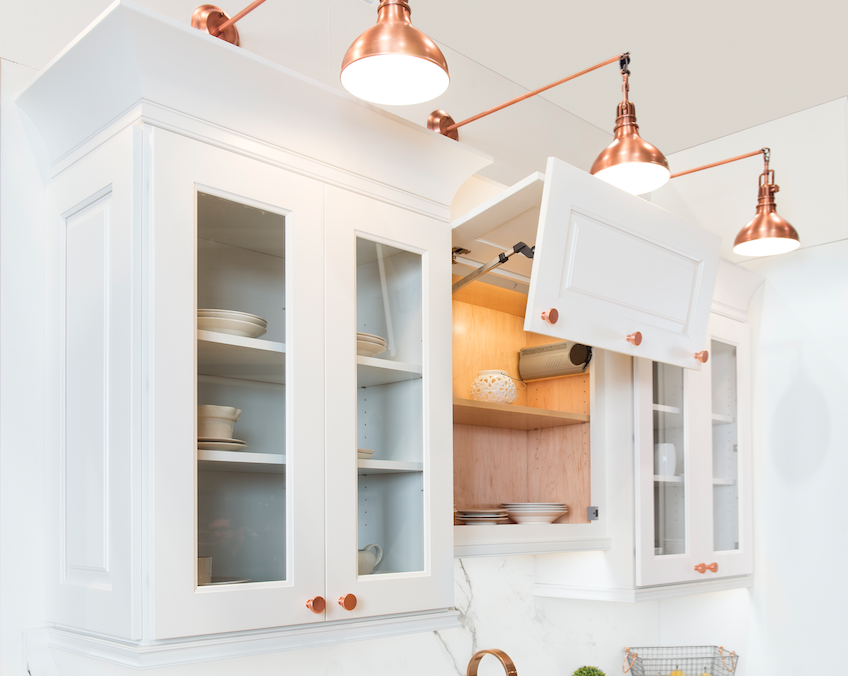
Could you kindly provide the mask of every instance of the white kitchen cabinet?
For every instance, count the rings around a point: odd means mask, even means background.
[[[616,491],[607,490],[614,549],[591,558],[564,555],[537,558],[536,594],[544,596],[619,601],[637,601],[752,586],[753,578],[750,355],[747,304],[763,278],[745,269],[722,260],[708,333],[708,360],[700,372],[646,359],[619,359],[619,377],[632,361],[632,419],[621,417],[619,425],[633,431],[634,446],[627,444],[608,452],[608,485],[619,487]]]
[[[700,373],[685,371],[681,368],[641,359],[634,361],[635,407],[637,533],[636,584],[642,586],[746,575],[753,571],[751,492],[750,373],[748,325],[714,314],[709,324],[710,357]]]
[[[549,158],[545,175],[533,175],[454,222],[454,245],[468,250],[462,260],[484,263],[520,241],[536,247],[532,265],[519,255],[513,257],[500,274],[530,284],[524,330],[563,340],[570,340],[604,349],[698,370],[700,366],[694,355],[704,349],[709,310],[716,278],[720,238],[644,200],[620,190],[556,158]]]
[[[451,541],[449,204],[460,183],[489,160],[448,140],[354,101],[136,5],[117,2],[17,98],[47,156],[47,225],[48,434],[50,495],[48,606],[51,645],[134,667],[148,667],[455,626]],[[249,338],[198,325],[197,309],[227,309],[267,319],[267,332]],[[198,440],[197,404],[241,408],[231,440]],[[357,331],[385,336],[389,349],[374,356],[357,355]],[[360,574],[357,549],[378,544],[384,555],[372,572]],[[207,96],[223,78],[240,91],[238,96]],[[198,569],[210,556],[213,569],[208,583]],[[370,460],[356,457],[361,446],[376,450]],[[64,97],[68,85],[77,87],[72,102]],[[219,66],[198,68],[201,57]]]

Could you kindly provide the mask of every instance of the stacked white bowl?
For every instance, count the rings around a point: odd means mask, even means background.
[[[374,357],[386,351],[387,347],[387,340],[374,334],[359,332],[357,334],[357,353],[359,356]]]
[[[519,524],[551,524],[562,516],[567,513],[568,509],[564,503],[502,503],[503,508],[507,511],[509,519]]]
[[[207,405],[197,405],[198,417],[197,427],[198,433],[198,450],[213,451],[242,451],[248,448],[246,442],[233,438],[233,426],[243,412],[239,409],[227,406]]]
[[[255,315],[243,312],[219,309],[197,309],[197,329],[252,338],[256,338],[266,333],[267,329],[267,320]]]
[[[370,460],[374,456],[375,450],[358,448],[357,451],[357,459],[363,459]]]

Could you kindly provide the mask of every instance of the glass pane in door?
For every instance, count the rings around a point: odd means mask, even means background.
[[[713,536],[714,551],[739,550],[739,472],[737,416],[737,358],[735,346],[712,340],[710,353],[712,392],[712,432]]]
[[[422,350],[423,323],[422,308],[422,260],[419,254],[359,237],[356,248],[356,270],[357,428],[356,448],[349,449],[357,454],[358,506],[358,575],[424,570],[424,461]]]
[[[286,400],[285,369],[286,315],[285,216],[200,192],[197,201],[197,433],[197,468],[198,586],[286,580],[287,511],[286,506]]]
[[[685,421],[684,412],[685,400],[683,368],[662,363],[653,362],[653,431],[654,453],[654,511],[655,555],[660,556],[683,554],[687,552],[686,511],[686,474]]]

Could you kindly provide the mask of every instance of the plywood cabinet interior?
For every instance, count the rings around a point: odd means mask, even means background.
[[[457,292],[453,301],[454,484],[454,504],[458,510],[499,507],[502,502],[565,502],[570,510],[554,526],[536,527],[554,529],[563,524],[588,524],[587,509],[592,503],[591,409],[590,372],[518,385],[517,400],[511,405],[470,400],[470,387],[480,370],[503,370],[518,379],[518,354],[521,348],[552,343],[551,338],[523,331],[526,296],[520,293],[477,282]],[[512,524],[495,526],[456,526],[457,540],[473,535],[481,537],[500,531],[496,537],[521,540],[529,532],[527,526]],[[557,536],[568,541],[569,534],[560,530]]]

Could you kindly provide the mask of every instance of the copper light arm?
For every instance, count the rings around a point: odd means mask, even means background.
[[[495,107],[462,121],[451,124],[445,128],[444,133],[457,129],[460,127],[496,112],[559,85],[588,73],[602,67],[625,58],[628,54],[620,54],[607,60],[590,67],[584,70],[547,85],[519,96],[505,103]]]
[[[222,33],[227,29],[260,5],[264,3],[267,0],[255,0],[255,1],[228,20],[217,27],[216,34]]]
[[[670,175],[670,178],[674,178],[725,164],[762,154],[765,156],[766,166],[767,166],[769,160],[770,148],[762,148],[762,149],[749,153],[727,159],[698,167]]]

